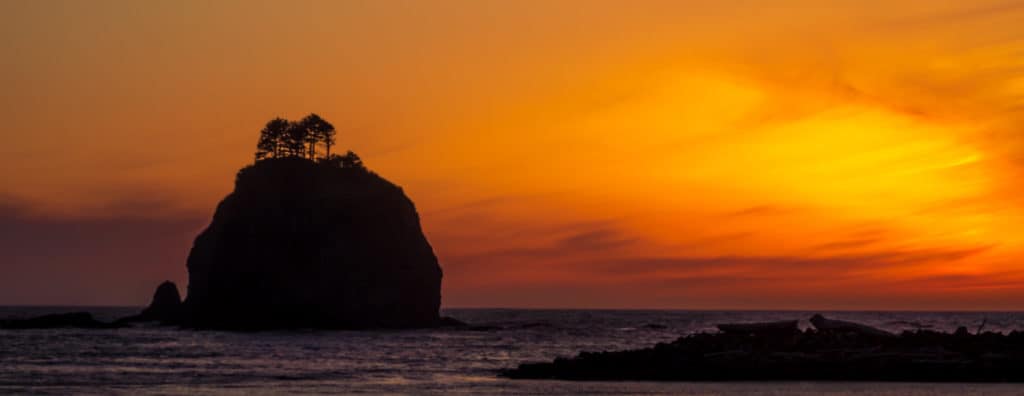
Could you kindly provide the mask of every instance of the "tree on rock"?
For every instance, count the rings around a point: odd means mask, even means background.
[[[340,158],[340,164],[342,168],[364,168],[361,158],[352,151],[348,151],[345,155]]]
[[[287,120],[278,117],[269,121],[261,131],[261,135],[257,145],[256,159],[258,160],[270,157],[280,157],[283,153],[283,143],[285,135],[287,134],[291,123]]]
[[[335,127],[315,113],[311,113],[298,122],[293,122],[279,117],[269,121],[262,130],[257,144],[256,161],[272,158],[295,157],[325,161],[337,156],[331,154],[331,148],[335,142]],[[325,153],[323,157],[318,157],[317,146],[322,144],[325,148]],[[361,161],[356,161],[352,163],[361,163]]]
[[[333,154],[327,157],[319,159],[318,162],[324,164],[334,167],[346,169],[360,169],[365,170],[365,166],[359,156],[352,151],[348,151],[345,155],[341,155]]]
[[[301,125],[293,122],[290,122],[287,130],[284,136],[283,143],[287,156],[294,157],[304,157],[306,150],[306,131]]]
[[[310,159],[315,158],[316,151],[315,150],[316,144],[322,142],[326,149],[325,158],[331,156],[330,150],[335,141],[335,127],[315,113],[311,113],[300,121],[308,133],[307,139],[310,139]]]

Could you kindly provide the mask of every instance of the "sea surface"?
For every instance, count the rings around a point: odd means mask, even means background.
[[[105,330],[66,329],[46,330],[0,330],[0,394],[34,393],[55,394],[323,394],[351,393],[444,394],[657,394],[712,395],[1024,395],[1024,384],[932,384],[906,383],[782,382],[687,383],[532,381],[499,379],[498,372],[523,362],[544,361],[585,351],[618,350],[645,347],[699,331],[712,331],[716,323],[803,319],[802,326],[814,312],[770,311],[565,310],[481,309],[446,309],[443,313],[479,327],[472,330],[348,331],[273,331],[248,333],[181,330],[151,326]],[[1024,313],[860,312],[823,312],[827,317],[860,322],[895,331],[918,328],[951,331],[960,325],[975,330],[985,321],[985,331],[1024,330]],[[90,311],[99,319],[110,320],[137,312],[140,308],[81,307],[0,307],[0,317],[24,317],[57,312]]]

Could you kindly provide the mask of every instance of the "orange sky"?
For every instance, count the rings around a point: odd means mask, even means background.
[[[404,187],[420,211],[425,230],[445,270],[443,305],[535,307],[882,309],[1020,309],[1024,296],[1024,204],[1019,180],[1024,157],[1024,3],[1008,1],[637,1],[465,1],[333,1],[261,2],[7,1],[0,4],[0,132],[0,252],[0,304],[143,304],[160,279],[186,280],[184,260],[192,238],[206,223],[215,205],[231,188],[235,170],[251,161],[258,130],[268,119],[318,113],[339,127],[339,146],[356,150],[373,170]]]

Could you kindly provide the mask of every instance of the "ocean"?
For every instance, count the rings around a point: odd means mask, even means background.
[[[573,310],[483,309],[445,309],[443,313],[476,326],[472,330],[448,329],[393,331],[324,331],[310,330],[251,332],[190,331],[151,326],[105,330],[68,329],[0,330],[0,394],[336,394],[340,393],[445,394],[625,394],[750,395],[1024,395],[1024,384],[966,384],[783,382],[682,383],[534,381],[499,379],[498,372],[523,362],[544,361],[585,351],[617,350],[644,347],[699,331],[712,331],[716,323],[803,319],[802,326],[815,312],[774,311]],[[949,331],[965,325],[973,332],[984,322],[986,331],[1024,330],[1024,312],[823,312],[827,317],[855,321],[894,331],[919,328]],[[57,312],[88,311],[104,321],[138,312],[139,308],[83,307],[0,307],[0,317],[23,317]]]

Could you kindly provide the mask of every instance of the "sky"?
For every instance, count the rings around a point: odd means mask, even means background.
[[[259,129],[272,117],[298,118],[315,111],[338,127],[338,148],[357,151],[371,169],[404,188],[415,204],[444,272],[444,307],[788,309],[1020,310],[1024,301],[1024,189],[1019,182],[1024,164],[1024,1],[870,0],[514,1],[9,1],[0,5],[0,304],[142,305],[165,278],[187,285],[185,261],[193,238],[207,225],[217,202],[231,190],[235,172],[251,162]]]

